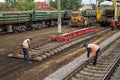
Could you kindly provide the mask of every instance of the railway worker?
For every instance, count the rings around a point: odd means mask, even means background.
[[[89,19],[90,26],[93,26],[94,25],[94,21],[92,17]]]
[[[114,30],[115,25],[115,21],[113,20],[111,20],[110,25],[112,30]]]
[[[88,25],[88,20],[89,19],[85,18],[84,23],[85,27],[89,26]]]
[[[27,38],[29,39],[25,39],[22,44],[23,56],[24,54],[24,60],[28,62],[28,63],[32,63],[29,61],[29,55],[28,50],[31,50],[31,44],[32,38]]]
[[[99,51],[100,51],[100,47],[98,45],[94,44],[89,44],[85,43],[84,45],[83,43],[83,48],[84,46],[87,50],[87,59],[88,59],[90,55],[94,57],[93,64],[94,65],[96,65]]]
[[[120,21],[117,21],[116,24],[117,29],[119,29],[120,31]]]

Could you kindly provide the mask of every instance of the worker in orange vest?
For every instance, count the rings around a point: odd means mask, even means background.
[[[22,44],[22,48],[24,57],[24,60],[28,62],[28,63],[32,63],[29,61],[29,55],[28,50],[32,49],[31,48],[30,44],[31,45],[32,38],[27,38],[29,39],[25,39]]]
[[[89,44],[85,43],[84,45],[83,43],[83,47],[86,47],[87,51],[87,57],[88,59],[91,54],[94,58],[93,65],[96,65],[98,56],[99,50],[100,52],[100,47],[98,45],[94,44]]]
[[[113,20],[111,20],[110,25],[112,30],[114,30],[115,26],[115,21]]]

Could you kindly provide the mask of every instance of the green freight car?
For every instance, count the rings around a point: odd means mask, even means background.
[[[30,20],[32,24],[31,25],[32,27],[37,28],[38,28],[38,29],[43,27],[47,27],[55,25],[57,23],[57,19],[58,13],[57,11],[32,11],[30,12],[31,18]],[[64,17],[64,11],[61,11],[61,18],[63,21]],[[37,24],[36,25],[36,23],[37,23]],[[39,27],[37,27],[37,26],[38,26]],[[36,26],[36,27],[35,27],[35,26]]]
[[[4,12],[0,12],[0,32],[14,32],[25,31],[29,29],[41,29],[43,27],[48,27],[56,24],[57,22],[57,18],[58,12],[56,11],[9,11],[11,12],[6,11]],[[67,13],[63,11],[61,11],[61,18],[63,22],[64,24],[64,22],[68,22],[68,19],[69,21],[71,15],[70,14],[72,13],[67,12]]]
[[[57,23],[58,12],[56,11],[32,11],[30,12],[31,18],[30,20],[32,24],[32,27],[36,25],[37,26],[42,26],[37,28],[45,27],[48,26],[46,27],[53,26]],[[68,22],[69,19],[70,21],[71,14],[72,13],[68,12],[67,13],[63,11],[61,11],[61,15],[62,23]],[[36,24],[37,22],[38,24]],[[40,23],[38,23],[38,22],[39,22]]]
[[[96,17],[96,10],[84,10],[86,11],[82,11],[81,14],[82,16],[87,17]]]
[[[24,28],[25,30],[25,26],[23,26],[24,24],[22,23],[29,22],[30,18],[29,11],[14,11],[10,12],[6,11],[4,12],[0,12],[0,31],[3,32],[4,31],[9,32],[13,32],[13,30],[20,30],[18,26],[21,26],[23,30]]]

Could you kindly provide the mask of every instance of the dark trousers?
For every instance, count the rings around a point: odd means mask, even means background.
[[[100,48],[96,51],[96,55],[94,56],[93,65],[96,65],[98,56],[98,54],[100,50]]]
[[[114,30],[114,26],[111,26],[111,29]]]
[[[29,58],[28,49],[24,48],[22,48],[23,50],[24,60],[29,62]]]
[[[116,28],[119,29],[119,25],[116,25]]]

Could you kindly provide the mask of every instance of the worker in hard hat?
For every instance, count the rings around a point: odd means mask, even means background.
[[[88,25],[88,19],[86,17],[84,21],[84,26],[87,27]]]
[[[31,44],[32,38],[27,38],[29,39],[25,39],[22,44],[22,48],[24,57],[24,60],[28,62],[28,63],[32,63],[29,61],[29,55],[28,50],[32,49],[31,48]]]
[[[93,64],[94,65],[96,65],[98,56],[99,50],[100,52],[100,47],[98,45],[94,44],[89,44],[85,43],[84,45],[83,43],[83,47],[86,47],[87,51],[87,57],[88,59],[90,55],[94,57]]]

